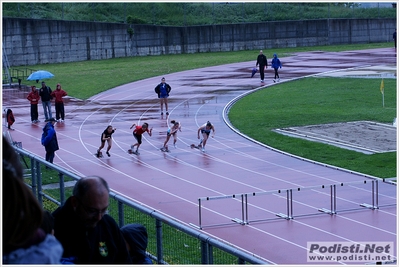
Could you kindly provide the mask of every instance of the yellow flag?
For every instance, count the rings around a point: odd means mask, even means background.
[[[381,82],[380,89],[381,93],[384,94],[384,82],[383,78]]]

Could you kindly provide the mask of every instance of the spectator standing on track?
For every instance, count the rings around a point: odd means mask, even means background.
[[[148,243],[148,234],[146,229],[143,225],[135,223],[136,224],[128,224],[122,227],[121,230],[125,240],[127,248],[133,264],[154,264],[148,256],[147,257],[146,251]]]
[[[49,121],[50,118],[52,118],[51,105],[51,101],[52,97],[51,95],[52,91],[50,87],[46,86],[45,82],[43,80],[42,85],[42,86],[39,91],[39,94],[41,98],[42,103],[46,122]]]
[[[266,67],[267,69],[267,59],[265,55],[264,55],[262,50],[261,49],[257,58],[256,67],[259,65],[259,68],[261,79],[262,84],[264,81],[264,72]]]
[[[40,97],[39,93],[36,87],[37,86],[31,86],[31,91],[28,95],[27,98],[30,102],[30,108],[31,122],[34,123],[40,122],[38,119],[38,104]]]
[[[64,250],[62,263],[84,264],[125,264],[131,262],[121,230],[114,219],[107,214],[109,203],[109,189],[108,184],[103,178],[96,176],[90,176],[79,179],[74,187],[72,196],[68,198],[64,205],[53,212],[54,220],[54,228],[55,236],[63,246]]]
[[[168,108],[168,100],[169,94],[171,90],[171,86],[165,82],[165,78],[164,77],[161,79],[161,83],[159,84],[155,87],[155,91],[158,95],[158,97],[160,100],[161,111],[161,115],[163,115],[163,106],[165,103],[166,115],[169,115]]]
[[[112,146],[112,134],[115,132],[116,128],[113,128],[112,125],[109,125],[103,132],[101,136],[101,144],[98,150],[97,151],[97,157],[103,156],[101,151],[104,147],[106,141],[108,144],[108,146],[106,152],[109,158],[111,156],[109,152]]]
[[[6,113],[7,127],[10,130],[15,130],[12,128],[11,127],[14,123],[15,122],[15,118],[11,109],[7,109]]]
[[[393,34],[393,37],[395,49],[396,52],[397,46],[397,30],[396,28]]]
[[[61,245],[54,236],[46,234],[40,227],[42,222],[43,211],[39,203],[29,187],[23,182],[23,169],[20,162],[20,157],[16,154],[14,149],[3,136],[3,162],[2,175],[3,195],[3,227],[2,236],[3,242],[2,253],[3,264],[34,264],[38,265],[49,264],[60,264],[63,249]]]
[[[173,124],[173,126],[168,129],[167,132],[167,136],[163,146],[160,151],[169,152],[169,150],[167,144],[169,141],[171,136],[173,136],[174,140],[173,144],[176,149],[177,136],[177,132],[180,131],[181,131],[181,126],[180,122],[173,120],[171,120],[171,124]]]
[[[41,139],[41,143],[45,148],[46,153],[45,158],[47,162],[53,163],[53,160],[55,156],[55,151],[59,150],[58,141],[54,127],[55,122],[57,121],[53,118],[51,118],[44,127]]]
[[[149,124],[144,122],[142,126],[136,126],[135,122],[130,128],[131,129],[135,126],[133,133],[134,138],[138,141],[135,144],[131,145],[131,149],[128,150],[129,153],[132,153],[138,155],[140,154],[138,150],[140,146],[142,143],[142,134],[145,134],[143,133],[148,132],[149,136],[152,136],[152,128],[148,130]],[[135,146],[137,146],[136,150],[134,151],[133,151]]]
[[[274,82],[276,82],[276,78],[279,83],[280,81],[279,75],[278,73],[278,69],[282,67],[281,61],[280,60],[277,56],[277,54],[274,54],[273,57],[271,64],[272,68],[274,69],[275,75],[273,81]]]
[[[211,131],[213,132],[212,137],[213,138],[215,134],[215,128],[212,124],[211,122],[207,121],[207,123],[198,128],[198,139],[200,139],[200,133],[202,134],[202,138],[199,145],[198,146],[200,149],[202,146],[202,152],[205,152],[205,147]]]
[[[60,84],[58,83],[56,87],[56,90],[51,93],[51,97],[55,97],[55,102],[56,120],[59,122],[64,122],[65,112],[63,98],[65,96],[67,96],[67,92],[62,89]]]

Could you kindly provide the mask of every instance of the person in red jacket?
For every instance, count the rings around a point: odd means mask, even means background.
[[[133,154],[139,155],[140,154],[138,151],[139,148],[142,143],[142,134],[145,134],[143,133],[148,132],[149,136],[152,136],[152,127],[151,129],[147,129],[149,128],[149,124],[144,122],[142,126],[137,125],[137,127],[135,123],[129,128],[132,129],[135,125],[135,128],[133,132],[133,135],[137,142],[135,144],[131,145],[131,147],[128,151],[128,153]],[[134,147],[137,146],[136,151],[134,151]]]
[[[55,102],[56,118],[57,121],[62,122],[64,121],[65,112],[64,107],[63,97],[68,95],[67,94],[66,91],[65,91],[62,89],[60,84],[58,83],[55,90],[51,93],[51,96],[55,98]]]
[[[38,119],[38,102],[40,98],[40,96],[38,90],[37,91],[36,86],[31,86],[31,91],[28,95],[27,98],[30,102],[31,106],[30,111],[31,118],[31,122],[34,123],[40,122]]]
[[[15,118],[11,109],[7,109],[6,112],[6,118],[9,131],[10,130],[14,130],[15,129],[11,128],[11,125],[13,125],[15,121]]]

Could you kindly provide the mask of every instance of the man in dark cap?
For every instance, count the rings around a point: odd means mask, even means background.
[[[131,259],[133,264],[153,264],[150,258],[147,256],[146,251],[148,243],[148,236],[146,228],[143,225],[135,223],[136,224],[128,224],[122,227],[121,230],[127,246]]]

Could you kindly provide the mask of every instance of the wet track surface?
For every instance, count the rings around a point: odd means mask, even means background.
[[[256,60],[252,61],[198,69],[159,76],[120,86],[97,95],[86,101],[69,98],[65,101],[66,115],[65,122],[55,125],[60,146],[55,158],[54,163],[80,175],[99,175],[106,178],[112,190],[190,225],[199,226],[198,198],[326,185],[367,180],[364,176],[295,158],[264,147],[241,136],[231,129],[224,121],[224,107],[235,97],[261,87],[272,88],[274,72],[270,69],[266,70],[265,84],[260,84],[259,73],[253,78],[249,77]],[[379,183],[379,199],[380,209],[360,209],[359,203],[370,202],[372,186],[354,183],[338,188],[337,208],[342,209],[357,209],[332,215],[319,213],[318,208],[330,208],[330,190],[315,188],[294,193],[294,220],[281,219],[276,214],[287,213],[287,202],[284,195],[270,193],[249,198],[248,212],[251,223],[246,225],[235,223],[231,219],[241,218],[241,203],[236,199],[215,200],[204,203],[202,210],[202,231],[226,241],[276,264],[307,264],[306,251],[307,241],[387,241],[396,242],[396,206],[384,206],[396,202],[396,186]],[[281,82],[319,73],[334,72],[344,69],[359,69],[377,65],[396,65],[396,58],[392,48],[334,53],[330,52],[318,52],[300,53],[282,59],[283,67],[280,71]],[[42,108],[39,102],[39,119],[43,122],[30,124],[29,103],[26,99],[27,92],[11,89],[3,89],[3,107],[12,108],[17,121],[11,134],[14,140],[23,142],[23,148],[43,158],[44,152],[40,140],[44,119]],[[126,153],[135,140],[129,127],[134,123],[142,124],[148,122],[153,129],[153,136],[144,135],[139,156]],[[93,156],[100,144],[100,135],[109,123],[118,129],[113,136],[111,156],[99,159]],[[163,76],[172,87],[169,102],[169,116],[161,116],[159,104],[154,88]],[[216,136],[208,140],[205,153],[189,147],[191,143],[198,144],[197,128],[208,120],[216,126]],[[178,133],[177,149],[169,141],[170,153],[162,153],[159,149],[165,140],[167,127],[172,119],[181,121],[183,131]],[[295,216],[301,214],[312,216]]]

